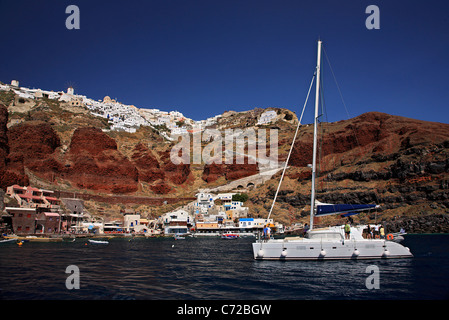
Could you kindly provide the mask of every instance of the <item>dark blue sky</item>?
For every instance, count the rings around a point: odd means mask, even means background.
[[[181,111],[188,117],[199,120],[230,110],[247,110],[257,107],[285,107],[300,113],[316,62],[316,40],[322,39],[351,117],[370,111],[377,111],[430,121],[449,123],[449,90],[448,86],[449,56],[449,1],[362,1],[236,0],[90,1],[42,1],[0,0],[0,80],[7,83],[17,78],[22,86],[65,91],[68,85],[73,85],[76,92],[98,100],[108,95],[122,102],[142,107]],[[326,61],[323,56],[323,81],[328,121],[348,119]],[[75,3],[80,9],[80,30],[67,30],[65,7]],[[380,30],[367,30],[365,7],[375,3],[380,9]]]

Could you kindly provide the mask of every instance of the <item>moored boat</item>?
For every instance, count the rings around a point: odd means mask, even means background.
[[[47,237],[33,236],[17,236],[13,235],[15,236],[4,236],[5,239],[19,240],[28,242],[59,242],[63,241],[63,239],[58,237],[58,238]]]
[[[253,251],[255,259],[264,260],[327,260],[360,259],[397,258],[406,258],[413,257],[409,249],[394,241],[383,239],[367,239],[363,238],[362,233],[364,226],[350,227],[350,238],[345,238],[346,234],[343,226],[336,226],[334,227],[315,229],[308,232],[305,237],[287,237],[283,239],[263,241],[253,243]]]
[[[0,243],[7,243],[12,242],[17,240],[13,239],[2,239],[1,241],[0,239]]]
[[[239,234],[235,233],[226,233],[222,234],[221,238],[224,239],[238,239],[240,237]]]
[[[351,227],[349,223],[344,226],[338,226],[319,229],[313,229],[314,217],[326,216],[335,214],[346,217],[365,211],[378,208],[377,204],[334,204],[322,203],[316,200],[315,186],[316,182],[317,154],[317,144],[319,109],[320,87],[321,42],[318,40],[317,66],[307,96],[305,107],[314,79],[316,83],[315,109],[314,122],[313,147],[311,193],[310,218],[310,225],[304,237],[295,237],[280,239],[260,239],[252,244],[254,259],[263,260],[297,260],[362,259],[397,258],[409,258],[413,256],[409,249],[394,241],[394,236],[389,234],[386,239],[364,239],[362,233],[366,226]],[[270,211],[268,215],[269,219],[274,207],[277,195],[279,191],[297,134],[301,124],[303,109],[293,140]],[[400,240],[399,235],[396,240]]]
[[[93,244],[109,244],[109,241],[99,240],[88,239],[89,242]]]

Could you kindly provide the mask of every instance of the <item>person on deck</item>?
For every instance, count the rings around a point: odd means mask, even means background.
[[[306,223],[303,230],[303,236],[307,235],[306,234],[309,230],[310,229],[308,224]]]
[[[371,229],[369,224],[368,224],[366,229],[364,230],[366,234],[366,239],[372,239]]]
[[[350,239],[350,226],[349,222],[347,222],[344,227],[345,235],[345,239]]]
[[[383,226],[381,226],[379,230],[380,234],[380,238],[383,239],[385,239],[385,230]]]
[[[271,230],[267,224],[263,230],[264,238],[268,240],[269,238],[270,240],[270,236]]]
[[[378,239],[379,237],[379,225],[375,225],[374,228],[374,238]]]

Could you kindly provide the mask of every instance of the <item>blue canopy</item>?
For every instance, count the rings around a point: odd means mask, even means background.
[[[373,209],[379,206],[375,204],[318,204],[316,207],[316,211],[315,216],[321,216],[337,214],[341,214],[345,216],[356,214],[362,211]]]

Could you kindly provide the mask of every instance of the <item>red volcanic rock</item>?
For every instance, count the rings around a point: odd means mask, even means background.
[[[447,140],[449,136],[449,125],[440,123],[423,121],[376,112],[368,112],[352,119],[333,123],[323,124],[325,130],[320,144],[322,157],[327,157],[327,162],[335,164],[353,163],[377,153],[383,155],[390,155],[404,149],[423,143],[441,143]],[[293,149],[289,164],[299,167],[303,167],[312,162],[313,142],[313,128],[310,126],[303,129],[302,135],[297,140]]]
[[[10,127],[8,131],[9,152],[8,159],[8,170],[13,178],[7,183],[27,184],[28,178],[25,173],[25,168],[27,168],[40,177],[51,180],[55,175],[63,170],[63,166],[55,159],[55,151],[60,145],[60,139],[50,124],[38,122],[26,122]]]
[[[133,150],[132,161],[137,165],[142,168],[160,168],[159,163],[156,158],[151,152],[146,145],[142,143],[138,143],[134,148]]]
[[[8,141],[7,132],[8,112],[6,107],[0,103],[0,188],[5,188],[9,185],[6,185],[6,180],[7,176],[6,173],[7,157],[9,153],[9,146]]]
[[[84,128],[79,128],[74,131],[71,141],[70,148],[70,152],[74,154],[81,153],[87,153],[92,155],[96,155],[106,150],[117,150],[117,144],[115,140],[107,135],[101,130],[97,128],[91,127],[86,127]]]
[[[190,174],[190,164],[182,164],[176,165],[171,162],[170,155],[170,151],[160,152],[161,161],[159,162],[149,149],[143,144],[139,142],[134,148],[131,160],[138,170],[139,174],[139,180],[151,183],[150,188],[156,194],[168,194],[172,189],[169,184],[170,182],[175,184],[180,185],[186,182]]]
[[[110,137],[99,129],[91,127],[76,129],[72,137],[69,151],[67,157],[73,164],[67,175],[67,179],[76,184],[77,187],[86,189],[108,191],[115,193],[126,193],[138,191],[138,172],[135,166],[122,154],[118,151],[116,141]]]
[[[170,156],[170,150],[161,153],[161,166],[167,180],[178,185],[184,184],[188,178],[191,172],[190,168],[190,164],[175,164],[171,161]]]
[[[8,133],[8,137],[10,150],[10,154],[20,154],[24,156],[24,160],[27,162],[44,157],[46,157],[54,152],[56,148],[60,146],[60,140],[57,134],[49,124],[45,123],[32,123],[26,122],[10,127]]]
[[[213,163],[211,164],[207,164],[204,166],[202,178],[205,182],[210,183],[215,181],[221,176],[225,176],[226,174],[226,167],[222,164],[217,164]]]
[[[141,142],[134,147],[132,157],[131,155],[131,160],[138,170],[139,176],[139,180],[147,182],[153,182],[159,179],[164,179],[165,175],[161,168],[157,159],[148,148],[148,147]]]
[[[229,181],[235,180],[249,176],[259,173],[258,164],[249,164],[246,156],[242,164],[233,163],[231,164],[216,164],[214,163],[210,164],[206,164],[204,167],[202,178],[205,181],[209,183],[216,181],[220,176],[223,176]],[[233,162],[238,162],[235,158]]]
[[[7,123],[8,121],[8,112],[6,107],[0,104],[0,188],[5,189],[9,186],[14,184],[25,185],[29,185],[29,180],[25,173],[23,163],[23,155],[13,155],[12,159],[9,155],[9,147]]]
[[[239,179],[259,173],[258,165],[256,164],[231,164],[227,166],[226,179],[229,180],[235,180]]]
[[[3,105],[0,102],[0,173],[6,170],[6,162],[7,156],[9,153],[9,148],[7,132],[8,112],[7,108]]]
[[[150,186],[150,188],[154,193],[159,194],[166,194],[170,192],[172,188],[168,185],[163,180],[159,180],[156,184]]]

